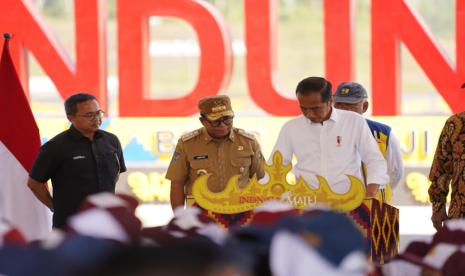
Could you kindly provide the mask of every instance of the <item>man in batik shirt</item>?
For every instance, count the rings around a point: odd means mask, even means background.
[[[433,210],[432,211],[432,218],[433,226],[438,230],[442,228],[444,222],[449,219],[464,217],[465,211],[465,117],[465,112],[450,116],[444,126],[439,139],[429,177],[432,183],[428,191]],[[446,215],[446,200],[449,190],[449,186],[452,186],[451,201],[449,209]]]

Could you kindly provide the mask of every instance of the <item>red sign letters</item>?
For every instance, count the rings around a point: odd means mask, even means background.
[[[117,0],[119,91],[119,115],[125,117],[180,116],[192,115],[197,112],[196,103],[203,96],[217,94],[226,87],[231,76],[232,58],[231,39],[228,35],[227,27],[218,11],[208,2],[197,0]],[[460,87],[465,81],[465,0],[456,0],[456,60],[453,64],[442,51],[426,26],[405,0],[371,0],[371,44],[373,115],[397,115],[400,111],[400,81],[399,46],[401,42],[407,47],[426,75],[454,112],[465,110],[465,93]],[[15,63],[21,75],[23,84],[27,84],[28,74],[26,49],[33,54],[56,86],[61,96],[65,98],[77,91],[88,91],[97,96],[103,108],[106,108],[106,56],[105,39],[106,8],[104,0],[75,0],[76,58],[74,62],[54,36],[43,17],[28,0],[1,0],[0,5],[0,32],[8,32],[14,35],[11,46]],[[199,74],[195,87],[183,97],[163,100],[149,98],[149,60],[148,53],[149,33],[148,20],[150,16],[167,16],[182,19],[191,25],[196,32],[201,50]],[[245,39],[247,51],[246,62],[247,82],[250,95],[257,105],[270,114],[281,116],[300,114],[297,101],[280,96],[278,73],[276,62],[276,40],[278,0],[244,0]],[[354,0],[325,0],[324,5],[325,65],[326,75],[334,84],[354,79],[353,43],[356,37],[353,32]]]

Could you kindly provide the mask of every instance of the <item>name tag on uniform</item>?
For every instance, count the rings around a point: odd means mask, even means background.
[[[74,155],[73,160],[84,159],[87,157],[80,155],[76,156],[75,157]]]
[[[208,159],[208,155],[197,155],[199,156],[194,156],[193,159],[196,160],[204,160]]]

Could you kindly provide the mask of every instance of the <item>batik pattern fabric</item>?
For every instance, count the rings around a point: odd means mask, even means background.
[[[446,199],[449,192],[449,185],[451,188],[451,200],[448,215],[449,218],[460,218],[464,216],[465,212],[465,111],[449,117],[444,126],[440,136],[430,172],[429,178],[432,183],[428,191],[433,208],[434,213],[445,211],[446,205]]]

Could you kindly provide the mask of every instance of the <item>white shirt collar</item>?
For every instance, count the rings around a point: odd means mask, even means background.
[[[333,120],[331,121],[337,122],[339,118],[340,114],[340,111],[337,109],[333,107],[331,107],[332,111],[331,112],[330,118],[327,120]]]
[[[337,122],[339,118],[340,114],[340,111],[337,109],[333,107],[331,107],[331,114],[328,120],[327,120],[322,123],[329,121]],[[321,124],[319,123],[314,123],[309,119],[303,115],[302,116],[306,119],[307,123],[314,124]]]

